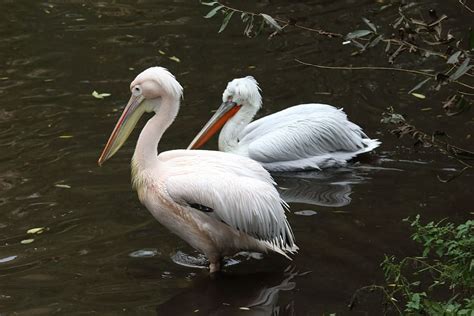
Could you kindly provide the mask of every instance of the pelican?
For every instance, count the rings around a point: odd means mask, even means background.
[[[223,103],[190,144],[187,149],[201,148],[222,126],[218,142],[219,150],[233,153],[248,157],[260,163],[269,171],[295,171],[321,169],[331,167],[337,167],[346,165],[348,161],[358,155],[372,150],[381,144],[378,140],[370,139],[359,126],[349,121],[342,109],[338,109],[330,105],[313,103],[294,106],[252,122],[251,121],[262,105],[262,99],[257,81],[251,76],[235,79],[229,82],[223,94]]]
[[[257,163],[246,157],[215,151],[203,151],[175,150],[164,152],[158,155],[158,144],[164,132],[173,122],[178,112],[182,95],[182,87],[169,71],[161,67],[152,67],[139,74],[130,85],[131,96],[110,137],[98,161],[99,166],[114,155],[124,143],[140,118],[145,112],[154,113],[140,133],[133,156],[131,165],[132,175],[132,186],[137,191],[139,199],[159,222],[200,252],[204,253],[209,260],[209,267],[211,274],[221,269],[221,259],[241,251],[274,252],[286,256],[297,251],[293,234],[285,214],[286,205],[280,197],[268,172]]]

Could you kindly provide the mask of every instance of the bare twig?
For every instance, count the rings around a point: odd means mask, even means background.
[[[471,168],[471,166],[465,166],[463,169],[451,176],[445,179],[442,179],[438,174],[437,176],[438,180],[443,183],[447,183],[450,182],[455,179],[462,175],[466,170]]]
[[[466,9],[470,12],[473,13],[474,13],[474,10],[471,8],[466,4],[467,0],[459,0],[458,2]]]
[[[390,67],[365,66],[357,67],[333,66],[327,66],[315,64],[304,62],[296,58],[295,61],[301,64],[312,67],[324,69],[343,70],[374,70],[395,71],[402,72],[421,75],[432,78],[436,78],[437,75],[426,72],[416,70],[400,68]],[[458,81],[457,79],[452,82],[465,87],[474,90],[474,86],[469,85],[463,82]]]
[[[350,310],[354,307],[360,292],[367,291],[373,291],[378,290],[382,292],[387,301],[391,303],[395,308],[400,316],[404,314],[402,312],[396,303],[394,297],[387,291],[385,287],[377,285],[371,285],[369,286],[365,286],[358,289],[355,292],[352,296],[350,301],[348,305],[348,307]]]

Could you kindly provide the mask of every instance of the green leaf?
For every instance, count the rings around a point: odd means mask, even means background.
[[[376,37],[368,44],[368,47],[374,47],[384,38],[382,37],[384,36],[380,35]]]
[[[357,30],[352,32],[351,32],[347,34],[345,38],[349,40],[359,38],[364,37],[368,35],[373,33],[372,31],[368,30]]]
[[[244,34],[248,37],[251,37],[254,24],[253,25],[254,17],[253,15],[252,15],[247,23],[247,24],[244,30]]]
[[[461,55],[462,51],[458,51],[456,52],[449,57],[447,61],[447,64],[455,64],[459,62],[459,56]]]
[[[234,12],[234,11],[229,12],[231,13],[227,13],[227,14],[224,18],[221,26],[218,32],[219,33],[223,32],[227,26]]]
[[[410,94],[419,89],[426,83],[430,80],[432,79],[430,78],[428,78],[424,80],[419,83],[413,88],[407,93]]]
[[[375,25],[366,18],[365,17],[361,19],[369,26],[369,28],[375,33],[377,33],[377,29]]]
[[[274,18],[269,15],[263,13],[259,14],[262,16],[265,22],[274,28],[278,31],[281,31],[282,29],[282,27],[276,22]]]
[[[212,18],[216,13],[224,7],[223,5],[220,5],[216,7],[209,11],[204,18],[209,19],[207,18]]]
[[[472,68],[474,67],[474,65],[469,65],[470,61],[470,58],[466,58],[463,62],[457,69],[449,78],[450,81],[454,81],[461,77],[463,75]]]
[[[203,1],[199,2],[203,5],[209,6],[213,6],[219,2],[211,1],[213,2],[201,2]]]

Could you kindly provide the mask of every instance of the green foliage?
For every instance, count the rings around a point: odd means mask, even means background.
[[[220,33],[224,31],[232,17],[235,13],[239,14],[242,22],[245,25],[243,33],[248,37],[253,37],[259,35],[266,26],[272,29],[273,33],[280,32],[283,28],[276,19],[269,15],[264,13],[258,13],[248,12],[233,8],[216,1],[208,2],[202,2],[201,0],[201,4],[212,7],[212,8],[203,18],[210,18],[215,17],[217,13],[221,13],[223,15],[223,19],[220,27],[218,33]]]
[[[362,16],[363,27],[343,34],[322,29],[309,27],[287,17],[281,17],[275,18],[265,13],[250,12],[229,6],[219,1],[202,2],[203,5],[213,7],[204,17],[209,18],[222,15],[222,22],[218,32],[223,32],[228,25],[233,15],[238,15],[244,27],[243,34],[248,37],[255,37],[262,33],[263,29],[271,30],[270,38],[287,28],[295,28],[305,32],[310,32],[331,38],[344,39],[341,44],[354,46],[356,49],[352,51],[351,56],[362,54],[369,50],[376,49],[387,56],[389,64],[394,64],[400,56],[408,54],[422,56],[424,60],[432,57],[438,60],[437,66],[427,71],[405,69],[397,67],[394,70],[425,76],[407,93],[424,100],[428,94],[423,92],[439,91],[443,86],[454,87],[450,98],[442,104],[447,116],[459,115],[469,109],[474,89],[472,82],[474,66],[472,62],[474,47],[474,31],[469,29],[468,34],[457,32],[456,36],[451,32],[452,26],[447,30],[444,24],[449,18],[444,14],[439,15],[436,11],[410,1],[392,1],[388,4],[380,6],[379,12],[392,8],[396,16],[392,23],[385,25],[378,25],[373,21]],[[473,11],[460,0],[459,9]],[[373,69],[377,67],[366,67]]]
[[[424,225],[420,223],[420,215],[412,219],[405,219],[415,231],[411,237],[424,248],[420,257],[408,257],[398,260],[393,256],[386,256],[381,265],[383,269],[387,284],[384,292],[388,300],[400,310],[397,302],[405,302],[404,310],[407,314],[418,315],[474,315],[474,298],[472,297],[474,285],[474,221],[470,220],[458,226],[444,221],[436,222],[430,222]]]

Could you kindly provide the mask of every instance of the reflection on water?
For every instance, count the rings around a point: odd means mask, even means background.
[[[363,173],[351,168],[342,168],[338,169],[329,169],[320,171],[316,171],[292,173],[281,173],[275,175],[275,179],[278,184],[278,189],[283,199],[288,203],[299,203],[327,207],[342,207],[348,205],[351,201],[352,185],[362,183],[366,178]]]
[[[293,291],[296,287],[297,278],[307,273],[299,273],[294,266],[289,266],[282,272],[275,272],[273,273],[265,272],[246,274],[231,274],[223,273],[213,278],[207,277],[195,280],[191,286],[183,292],[176,295],[165,303],[159,305],[156,309],[157,315],[184,315],[194,313],[198,313],[198,315],[232,315],[239,314],[245,311],[245,315],[296,315],[294,312],[294,302],[292,301],[282,303],[279,299],[282,292],[289,291]]]

